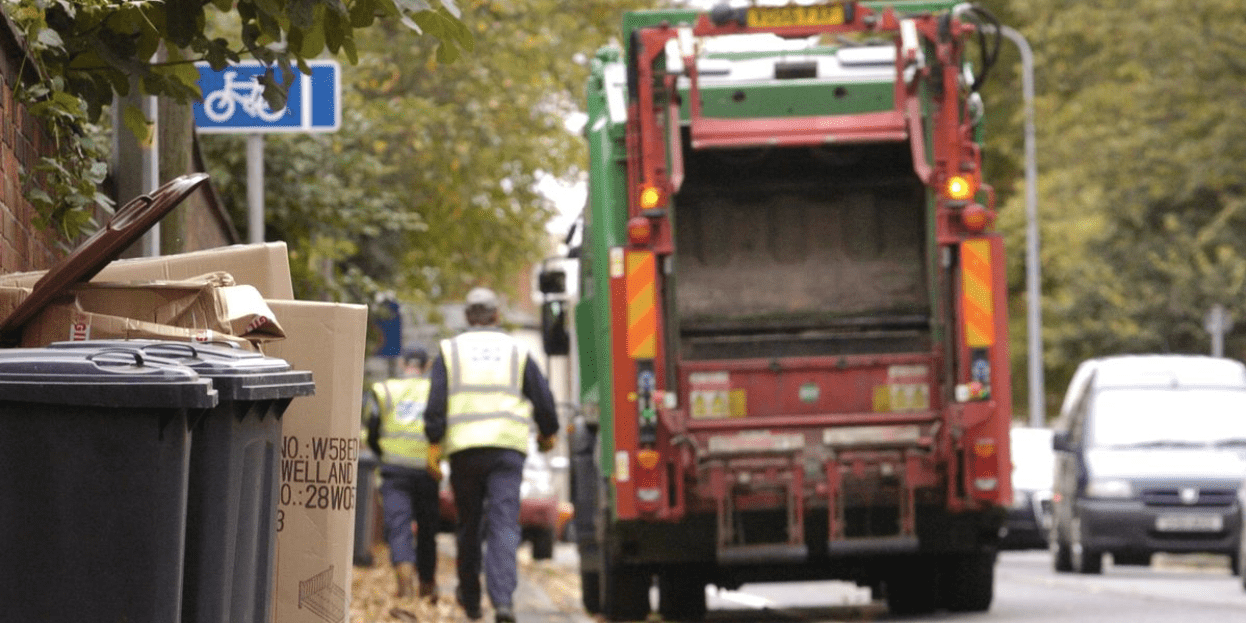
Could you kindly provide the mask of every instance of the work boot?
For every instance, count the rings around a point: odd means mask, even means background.
[[[418,597],[421,599],[428,598],[430,602],[435,604],[437,601],[437,586],[435,581],[420,581],[418,588]]]
[[[468,619],[475,621],[481,619],[483,615],[479,600],[473,605],[466,602],[461,585],[456,591],[456,600],[463,609]]]
[[[499,606],[495,608],[495,623],[515,623],[516,621],[515,615],[512,606]]]
[[[415,578],[415,571],[413,563],[406,562],[396,564],[395,569],[397,584],[396,597],[400,599],[412,598],[415,594],[414,586]]]

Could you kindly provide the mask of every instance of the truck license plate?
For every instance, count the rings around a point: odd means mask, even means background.
[[[1166,532],[1213,532],[1220,531],[1223,526],[1223,518],[1217,514],[1208,514],[1187,513],[1183,514],[1167,514],[1159,515],[1156,519],[1156,530]]]
[[[833,4],[802,6],[766,7],[753,7],[748,9],[747,22],[750,27],[771,28],[778,27],[840,25],[845,23],[845,10],[842,4]]]

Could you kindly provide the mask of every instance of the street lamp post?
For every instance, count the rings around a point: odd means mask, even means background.
[[[1042,361],[1043,351],[1042,343],[1039,238],[1037,206],[1037,167],[1036,162],[1033,63],[1032,49],[1022,34],[1007,26],[999,26],[999,33],[1017,46],[1021,58],[1024,107],[1024,145],[1026,192],[1026,256],[1028,372],[1030,425],[1037,427],[1045,425],[1045,385]],[[995,30],[994,25],[982,25],[983,30]]]

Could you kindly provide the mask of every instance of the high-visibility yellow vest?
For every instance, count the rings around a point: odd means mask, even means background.
[[[380,411],[380,432],[379,445],[383,455],[382,460],[386,463],[422,468],[427,466],[429,444],[425,434],[424,413],[429,393],[430,383],[427,378],[390,379],[373,384],[373,392],[376,396]]]
[[[521,343],[506,334],[495,331],[471,331],[441,342],[441,351],[447,374],[447,429],[444,441],[446,456],[467,448],[486,447],[510,448],[526,454],[533,423],[532,406],[522,394],[524,367],[528,358],[528,351]]]

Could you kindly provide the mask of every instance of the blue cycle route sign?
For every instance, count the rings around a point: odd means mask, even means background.
[[[341,87],[339,65],[333,60],[307,60],[312,72],[310,76],[296,70],[293,83],[290,88],[286,108],[275,111],[270,109],[262,95],[262,88],[257,79],[265,72],[265,66],[255,61],[232,64],[218,72],[202,61],[196,64],[200,77],[199,82],[204,98],[193,105],[196,129],[203,133],[331,132],[339,129],[341,121],[340,100]],[[280,68],[275,68],[278,82],[283,78]]]

